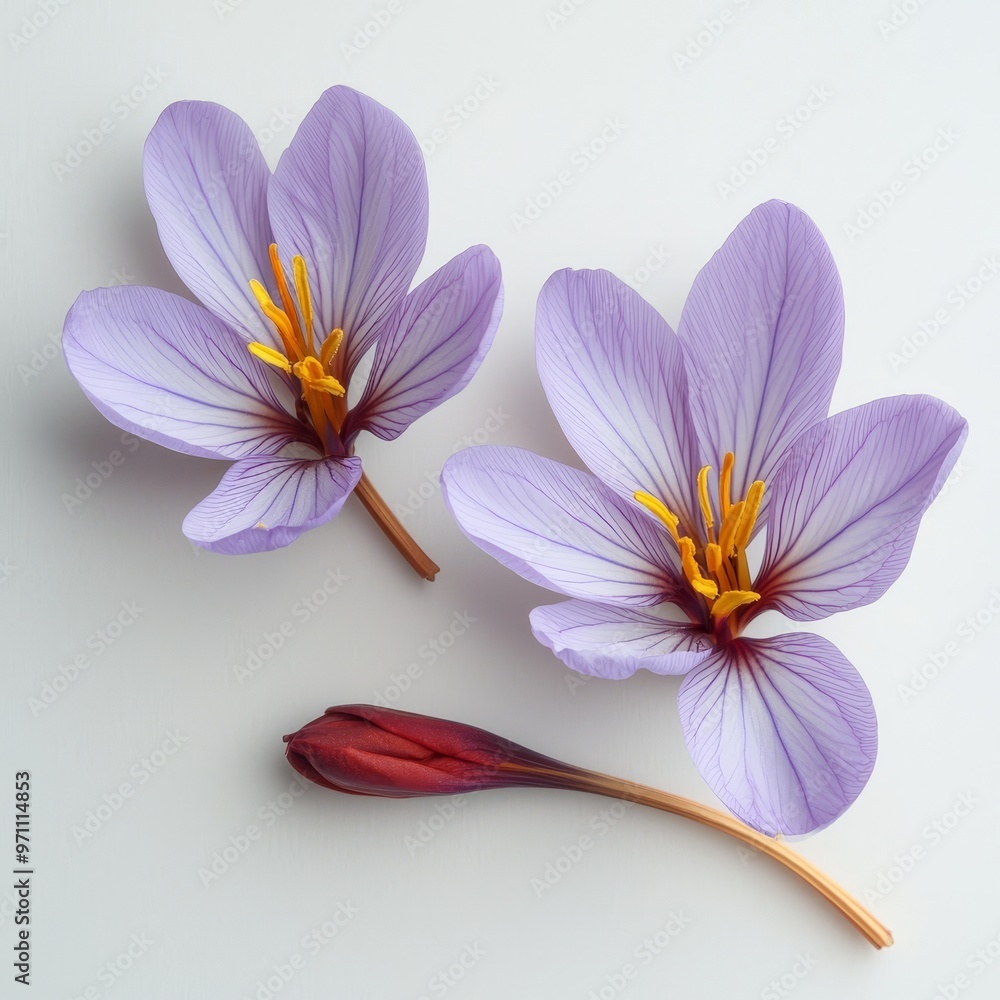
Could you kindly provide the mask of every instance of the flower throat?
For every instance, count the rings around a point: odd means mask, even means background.
[[[269,246],[269,256],[281,304],[279,309],[259,280],[250,280],[250,287],[261,310],[275,327],[284,348],[284,353],[259,342],[248,343],[248,350],[262,361],[298,379],[311,422],[321,439],[325,442],[327,429],[338,431],[343,419],[343,403],[338,401],[345,397],[346,389],[331,373],[331,366],[344,338],[344,331],[337,327],[327,335],[317,351],[314,340],[314,319],[305,259],[297,254],[291,259],[294,288],[294,298],[275,244]]]
[[[700,469],[697,479],[699,504],[703,523],[703,538],[679,534],[680,519],[660,500],[646,492],[635,492],[633,498],[663,522],[678,548],[685,577],[691,587],[706,603],[715,622],[720,625],[736,609],[759,600],[761,596],[752,589],[746,553],[766,485],[760,479],[752,483],[745,498],[735,503],[731,499],[731,482],[735,455],[729,451],[724,457],[718,484],[718,529],[716,533],[716,518],[708,487],[709,465]]]

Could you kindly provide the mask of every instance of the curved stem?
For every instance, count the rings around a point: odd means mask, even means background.
[[[733,837],[776,860],[809,884],[846,917],[875,948],[880,949],[893,945],[893,935],[866,907],[809,862],[781,842],[758,832],[727,814],[697,802],[656,789],[592,771],[582,771],[573,786],[580,790],[634,802],[687,818]],[[536,775],[549,773],[540,768],[529,767]],[[507,764],[506,768],[521,770],[523,766]],[[554,778],[559,772],[551,772]]]
[[[420,576],[429,581],[434,580],[439,568],[414,540],[372,485],[363,472],[354,492],[376,523],[410,565]]]

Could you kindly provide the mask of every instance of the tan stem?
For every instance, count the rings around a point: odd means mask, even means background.
[[[584,771],[576,788],[645,805],[687,818],[733,837],[776,860],[812,886],[847,918],[877,950],[893,944],[893,935],[867,908],[810,863],[781,842],[758,832],[725,813],[691,800],[649,787],[595,772]],[[506,764],[505,768],[557,775],[565,779],[565,774],[528,766]]]
[[[410,565],[420,576],[429,581],[434,580],[439,568],[419,546],[394,514],[388,505],[375,489],[366,475],[363,472],[354,492],[376,523]]]

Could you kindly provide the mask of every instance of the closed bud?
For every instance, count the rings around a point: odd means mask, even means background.
[[[295,733],[285,736],[287,760],[301,775],[321,785],[342,792],[389,797],[449,795],[490,788],[529,786],[565,788],[576,787],[586,772],[541,755],[508,740],[469,725],[366,704],[333,707]]]

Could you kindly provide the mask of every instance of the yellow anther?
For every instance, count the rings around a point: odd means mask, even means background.
[[[705,549],[705,562],[710,573],[715,577],[719,584],[722,592],[738,587],[736,576],[728,559],[723,556],[721,547],[715,543],[709,543]]]
[[[736,531],[733,543],[737,550],[745,549],[749,541],[757,516],[765,488],[764,481],[757,480],[749,488],[742,517]]]
[[[686,576],[693,589],[698,593],[710,600],[714,600],[718,594],[718,587],[716,583],[703,577],[695,556],[696,552],[695,544],[691,538],[685,536],[680,538],[678,543],[683,567]]]
[[[295,348],[296,342],[293,329],[287,315],[274,304],[265,288],[257,280],[253,279],[250,282],[250,287],[263,313],[276,327],[288,354],[293,357],[296,353]]]
[[[666,526],[675,542],[679,545],[681,540],[678,531],[679,518],[675,515],[658,499],[651,494],[639,491],[633,494],[635,500],[660,519]]]
[[[295,306],[278,252],[277,244],[273,243],[269,246],[269,257],[282,305],[295,341],[302,348],[299,353],[303,354],[307,353],[304,346]]]
[[[712,616],[717,620],[724,619],[739,607],[755,602],[760,599],[760,595],[752,591],[738,590],[727,590],[713,603],[711,610]]]
[[[705,554],[706,565],[710,573],[717,575],[721,572],[723,559],[720,545],[713,543],[706,545]]]
[[[720,529],[719,536],[719,545],[724,555],[728,558],[735,555],[734,540],[745,506],[745,501],[741,501],[731,506]]]
[[[714,519],[711,504],[708,493],[708,474],[711,467],[706,465],[699,471],[697,479],[699,501],[704,522],[711,538],[714,525]]]
[[[337,396],[342,396],[346,393],[343,385],[333,376],[328,375],[318,359],[310,355],[292,366],[292,372],[302,382],[304,390],[307,388]]]
[[[324,341],[321,347],[320,356],[320,362],[325,370],[329,368],[330,363],[339,350],[344,338],[344,331],[339,328],[335,328]]]
[[[297,255],[292,258],[293,275],[298,302],[302,315],[302,320],[305,336],[305,346],[309,353],[313,353],[313,314],[305,260],[302,256]]]
[[[719,477],[719,496],[721,517],[725,520],[732,506],[731,497],[731,482],[735,458],[733,452],[727,452],[724,457]]]
[[[292,366],[287,357],[276,350],[266,345],[256,342],[252,342],[247,346],[251,354],[268,364],[278,368],[287,373],[292,373]]]

